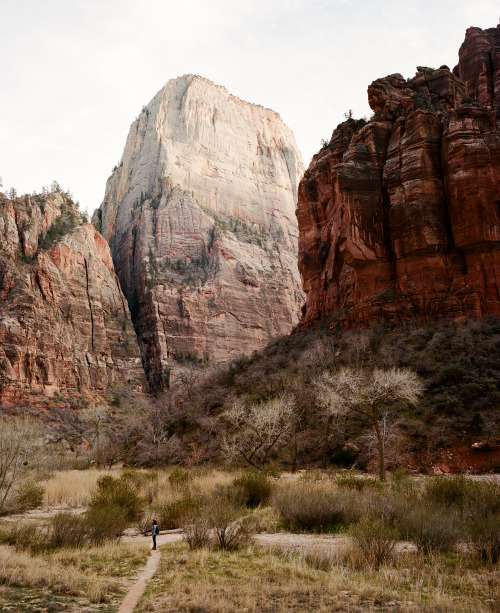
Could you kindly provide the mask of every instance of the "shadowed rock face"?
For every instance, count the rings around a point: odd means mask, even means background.
[[[57,392],[99,394],[113,381],[127,383],[140,388],[144,380],[139,350],[125,299],[120,289],[107,243],[90,224],[81,224],[78,208],[59,192],[45,196],[25,197],[9,200],[0,194],[0,401],[16,402],[34,393],[53,394]],[[54,242],[45,241],[46,248],[41,248],[41,242],[48,231]],[[56,226],[60,229],[55,234],[51,232]]]
[[[493,108],[498,122],[500,122],[500,24],[495,28],[483,30],[479,28],[469,28],[466,33],[466,37],[459,51],[459,75],[465,86],[465,95],[473,101],[477,101]]]
[[[186,75],[168,82],[151,101],[131,127],[121,162],[108,180],[104,202],[94,218],[110,245],[117,273],[135,319],[149,380],[156,387],[168,386],[169,372],[175,360],[195,360],[224,361],[263,347],[273,337],[290,332],[298,320],[303,299],[297,265],[298,232],[295,211],[298,184],[303,172],[302,161],[292,133],[275,112],[240,100],[202,77]]]
[[[415,78],[406,81],[398,74],[374,81],[368,89],[369,104],[376,114],[368,123],[349,118],[334,130],[330,143],[314,157],[300,185],[297,216],[299,224],[299,266],[306,295],[303,323],[307,324],[319,317],[336,315],[336,325],[427,316],[450,316],[500,314],[500,140],[498,118],[498,51],[500,29],[482,30],[471,28],[460,50],[460,63],[453,73],[445,65],[437,70],[419,67]]]

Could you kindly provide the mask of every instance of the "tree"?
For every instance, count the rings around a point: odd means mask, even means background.
[[[32,468],[36,450],[41,447],[40,427],[32,419],[25,417],[15,417],[1,416],[0,421],[0,512],[2,511],[12,487],[18,483],[26,472]]]
[[[381,480],[385,481],[385,447],[386,443],[385,426],[388,414],[406,405],[413,405],[417,403],[423,391],[423,386],[415,373],[409,369],[395,368],[386,370],[377,368],[372,370],[343,367],[335,373],[325,372],[315,382],[315,388],[326,415],[331,416],[332,420],[353,413],[368,421],[373,427],[377,442],[377,448],[379,459],[379,475]]]
[[[92,431],[93,439],[92,454],[96,462],[97,466],[100,466],[104,459],[101,456],[102,446],[101,448],[102,431],[105,420],[107,416],[107,410],[102,406],[93,404],[82,410],[81,414],[84,419]]]
[[[269,458],[270,453],[282,444],[291,432],[296,419],[296,403],[294,397],[287,395],[282,395],[265,403],[248,405],[244,399],[236,399],[230,409],[225,412],[224,416],[233,433],[226,437],[224,444],[226,455],[231,459],[242,458],[251,466],[261,469]]]

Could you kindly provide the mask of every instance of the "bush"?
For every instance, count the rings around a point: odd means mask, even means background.
[[[350,528],[349,532],[353,539],[360,554],[368,564],[377,568],[382,564],[389,560],[399,537],[399,533],[396,527],[388,520],[382,517],[377,519],[365,518]]]
[[[7,544],[13,546],[19,550],[28,549],[34,553],[45,552],[48,548],[48,533],[45,527],[40,528],[35,522],[17,523],[11,527],[9,531],[4,534],[2,540]]]
[[[187,471],[179,468],[175,468],[169,475],[168,480],[171,486],[175,489],[181,488],[189,483],[192,479],[191,474]]]
[[[440,507],[430,507],[424,502],[420,502],[421,506],[415,507],[407,512],[404,516],[399,518],[399,524],[407,539],[413,541],[419,550],[425,553],[451,551],[456,544],[460,535],[460,524],[458,514]]]
[[[471,547],[482,559],[494,564],[500,560],[500,512],[484,515],[479,515],[470,520],[467,525],[468,541]]]
[[[296,484],[289,486],[283,487],[276,491],[273,497],[273,504],[278,510],[282,518],[291,529],[313,530],[323,532],[337,527],[348,520],[345,503],[340,493],[330,489],[318,487],[313,488],[300,484]]]
[[[96,545],[119,538],[130,523],[130,520],[124,507],[117,505],[111,505],[106,507],[98,506],[89,509],[84,517],[86,540]]]
[[[118,514],[123,516],[129,522],[137,521],[141,516],[144,505],[144,501],[139,497],[126,480],[118,479],[106,475],[99,478],[97,482],[97,492],[93,495],[89,505],[89,511],[105,508],[114,507],[116,511],[119,507],[121,510]]]
[[[48,548],[73,547],[81,547],[88,541],[87,534],[88,536],[87,526],[84,517],[67,512],[63,512],[54,516],[49,527],[47,543]]]
[[[165,530],[179,528],[183,525],[185,521],[201,511],[203,501],[200,496],[194,496],[191,494],[185,494],[183,497],[167,505],[160,510],[158,521],[160,527]]]
[[[253,531],[253,523],[250,517],[238,518],[239,512],[237,508],[229,504],[220,505],[215,500],[206,508],[207,520],[207,525],[212,529],[215,536],[215,542],[221,550],[236,550],[247,543]]]
[[[266,473],[253,469],[249,469],[244,471],[240,477],[233,480],[232,485],[233,487],[241,489],[243,503],[248,507],[253,508],[269,501],[272,491],[272,486]]]
[[[339,487],[361,491],[367,488],[381,489],[383,486],[380,481],[371,477],[359,477],[355,475],[343,472],[335,477],[334,481]]]
[[[441,476],[432,477],[428,479],[425,484],[425,497],[432,502],[447,507],[455,505],[460,507],[468,499],[475,496],[477,492],[477,483],[461,475],[451,477]]]
[[[19,512],[23,512],[27,510],[36,508],[42,506],[45,491],[44,487],[35,483],[30,481],[31,482],[25,482],[19,485],[16,492],[15,499],[15,504],[16,508]]]
[[[183,528],[184,531],[183,538],[188,544],[191,550],[198,549],[210,546],[212,542],[210,522],[206,516],[194,514],[193,516],[186,518]]]

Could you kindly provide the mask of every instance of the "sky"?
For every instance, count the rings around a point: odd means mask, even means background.
[[[397,72],[408,78],[414,75],[416,66],[455,66],[467,26],[496,27],[500,17],[499,0],[385,0],[140,0],[0,0],[1,18],[0,61],[0,172],[4,191],[14,186],[19,194],[38,191],[56,179],[90,213],[101,204],[110,171],[121,158],[129,128],[142,109],[168,80],[187,73],[199,74],[227,88],[235,96],[276,110],[294,133],[306,165],[350,108],[355,117],[371,116],[366,91],[372,80]]]

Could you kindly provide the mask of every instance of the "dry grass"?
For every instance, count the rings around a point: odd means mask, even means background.
[[[56,507],[60,508],[71,507],[71,508],[87,506],[96,487],[97,478],[105,474],[111,474],[119,477],[120,471],[89,470],[85,471],[69,470],[55,473],[46,481],[42,483],[45,489],[45,494],[43,503],[45,507]]]
[[[196,469],[189,471],[190,479],[184,483],[177,484],[169,482],[169,477],[173,469],[168,469],[153,471],[140,469],[123,471],[119,469],[114,469],[110,471],[98,470],[79,471],[75,470],[62,471],[55,473],[47,480],[41,483],[45,489],[45,493],[43,505],[46,507],[69,508],[83,507],[87,506],[96,487],[97,479],[106,473],[116,478],[125,473],[132,482],[138,493],[142,497],[150,504],[160,506],[181,498],[186,491],[205,496],[210,496],[216,488],[229,485],[238,473],[212,469]]]
[[[337,555],[329,555],[324,551],[309,550],[306,554],[266,552],[249,548],[240,552],[219,553],[205,550],[189,552],[186,545],[178,544],[163,549],[161,566],[137,609],[138,613],[154,612],[201,611],[212,613],[228,613],[234,611],[246,611],[250,613],[270,613],[314,611],[320,613],[336,611],[386,611],[476,613],[500,611],[500,575],[498,567],[476,566],[472,558],[461,558],[457,555],[426,557],[417,553],[403,552],[392,562],[377,569],[368,566],[360,567],[355,553],[347,546]]]
[[[5,545],[0,545],[0,583],[6,586],[47,588],[53,593],[74,596],[86,596],[91,603],[106,602],[112,594],[121,590],[124,578],[145,562],[148,554],[148,545],[141,543],[115,543],[102,546],[76,549],[61,549],[54,553],[45,555],[32,555]]]

